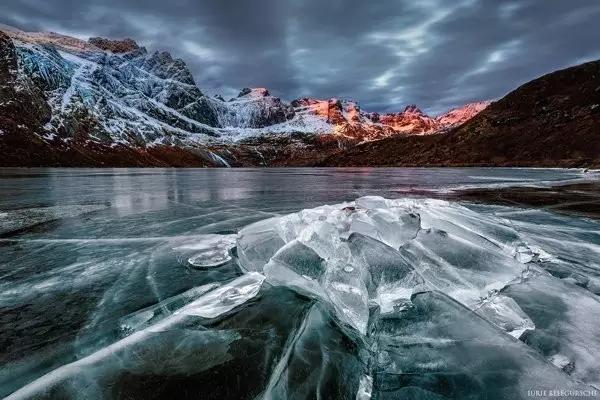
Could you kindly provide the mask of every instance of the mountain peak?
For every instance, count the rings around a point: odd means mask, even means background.
[[[469,103],[457,108],[455,108],[437,117],[436,121],[442,124],[442,125],[450,127],[459,125],[466,122],[472,118],[487,107],[492,102],[488,101],[479,101],[477,102]]]
[[[268,89],[264,88],[243,88],[240,92],[237,97],[239,98],[243,97],[247,97],[258,98],[270,96],[270,93]]]
[[[424,114],[423,112],[418,106],[414,104],[411,104],[406,106],[403,112],[405,113],[418,114]]]
[[[195,82],[190,70],[182,59],[172,57],[169,52],[163,51],[156,51],[144,61],[144,69],[163,79],[169,79],[190,85],[195,85]]]

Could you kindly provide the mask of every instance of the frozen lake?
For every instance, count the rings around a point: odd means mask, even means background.
[[[597,393],[600,381],[600,224],[597,220],[557,214],[544,210],[437,200],[422,196],[473,187],[550,186],[592,179],[593,175],[580,170],[477,168],[291,169],[0,169],[0,396],[15,398],[365,399],[528,398],[531,390],[566,390],[571,397]]]

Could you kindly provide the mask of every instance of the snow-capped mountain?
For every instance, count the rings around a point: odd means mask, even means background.
[[[97,157],[104,158],[97,163],[111,164],[126,152],[127,165],[131,159],[141,158],[139,164],[171,164],[172,158],[185,153],[186,158],[201,158],[200,165],[235,165],[241,163],[231,155],[249,143],[271,146],[280,146],[272,141],[287,141],[290,148],[305,148],[308,140],[329,143],[336,143],[337,147],[385,138],[397,134],[419,134],[436,132],[476,114],[476,106],[464,112],[456,111],[439,120],[425,115],[415,106],[409,106],[402,113],[381,115],[362,112],[356,102],[333,99],[323,100],[304,98],[287,103],[263,88],[243,89],[237,97],[226,101],[219,97],[207,97],[196,84],[193,76],[184,61],[173,57],[167,52],[149,52],[131,39],[113,40],[95,37],[87,41],[54,33],[27,32],[0,25],[0,50],[4,56],[0,63],[5,78],[0,94],[0,147],[24,147],[28,153],[34,150],[42,165],[47,163],[41,155],[48,149],[64,152],[62,156],[52,159],[52,164],[64,164],[66,159],[87,159],[93,165]],[[14,151],[15,165],[23,162],[22,153]],[[163,156],[165,152],[174,153],[165,161]],[[148,162],[147,157],[159,160]]]
[[[413,134],[429,134],[442,132],[462,124],[472,118],[488,106],[490,102],[485,101],[481,102],[470,103],[458,108],[453,109],[437,117],[432,117],[426,114],[415,105],[408,105],[403,112],[382,114],[372,113],[371,118],[376,121],[393,128],[395,132]]]
[[[243,128],[261,128],[275,124],[282,123],[294,117],[294,111],[291,106],[282,102],[280,98],[271,96],[268,90],[264,88],[244,88],[237,97],[232,99],[228,102],[220,101],[213,101],[212,105],[216,112],[219,125],[224,127]]]
[[[391,113],[379,115],[379,121],[382,123],[392,127],[395,131],[404,133],[423,134],[435,132],[439,129],[439,125],[435,119],[425,114],[415,105],[409,105],[402,112],[396,113]]]
[[[360,141],[376,140],[393,135],[397,133],[390,127],[372,120],[370,114],[363,112],[357,103],[352,101],[333,98],[325,100],[312,98],[301,98],[291,102],[297,113],[305,116],[305,124],[312,120],[311,125],[315,125],[326,123],[330,132],[337,136]]]
[[[451,110],[439,116],[435,119],[438,124],[445,129],[463,124],[471,119],[489,106],[492,103],[489,101],[482,101],[465,104],[466,105]]]

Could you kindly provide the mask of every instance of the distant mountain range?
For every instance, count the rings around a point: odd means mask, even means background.
[[[54,33],[24,31],[0,25],[0,166],[274,166],[363,165],[597,165],[598,158],[600,86],[598,61],[554,73],[525,85],[498,102],[482,102],[469,104],[433,118],[412,104],[399,113],[381,114],[362,111],[356,102],[338,99],[299,98],[288,103],[272,95],[264,88],[242,89],[237,98],[207,97],[196,84],[185,62],[165,52],[150,53],[131,39],[119,40],[92,38],[86,41]]]

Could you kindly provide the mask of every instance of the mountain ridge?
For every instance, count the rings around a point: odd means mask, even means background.
[[[4,155],[1,164],[11,166],[251,166],[372,165],[408,163],[406,159],[377,158],[376,154],[365,157],[365,149],[391,143],[441,143],[457,129],[475,120],[490,107],[490,102],[470,103],[433,118],[413,104],[396,113],[363,112],[357,102],[335,98],[321,99],[306,97],[287,102],[270,94],[267,88],[243,88],[238,96],[227,101],[218,96],[210,97],[202,92],[184,61],[164,51],[149,52],[129,38],[115,40],[95,37],[86,41],[55,33],[26,32],[0,26],[0,71],[6,83],[0,91],[0,148]],[[436,164],[432,157],[412,160],[418,165]],[[465,164],[480,162],[463,157]],[[453,163],[440,157],[440,163]]]
[[[549,73],[522,85],[499,100],[494,102],[470,120],[447,133],[428,137],[396,137],[359,145],[343,153],[337,153],[322,161],[319,165],[328,166],[502,166],[600,167],[600,59]]]

